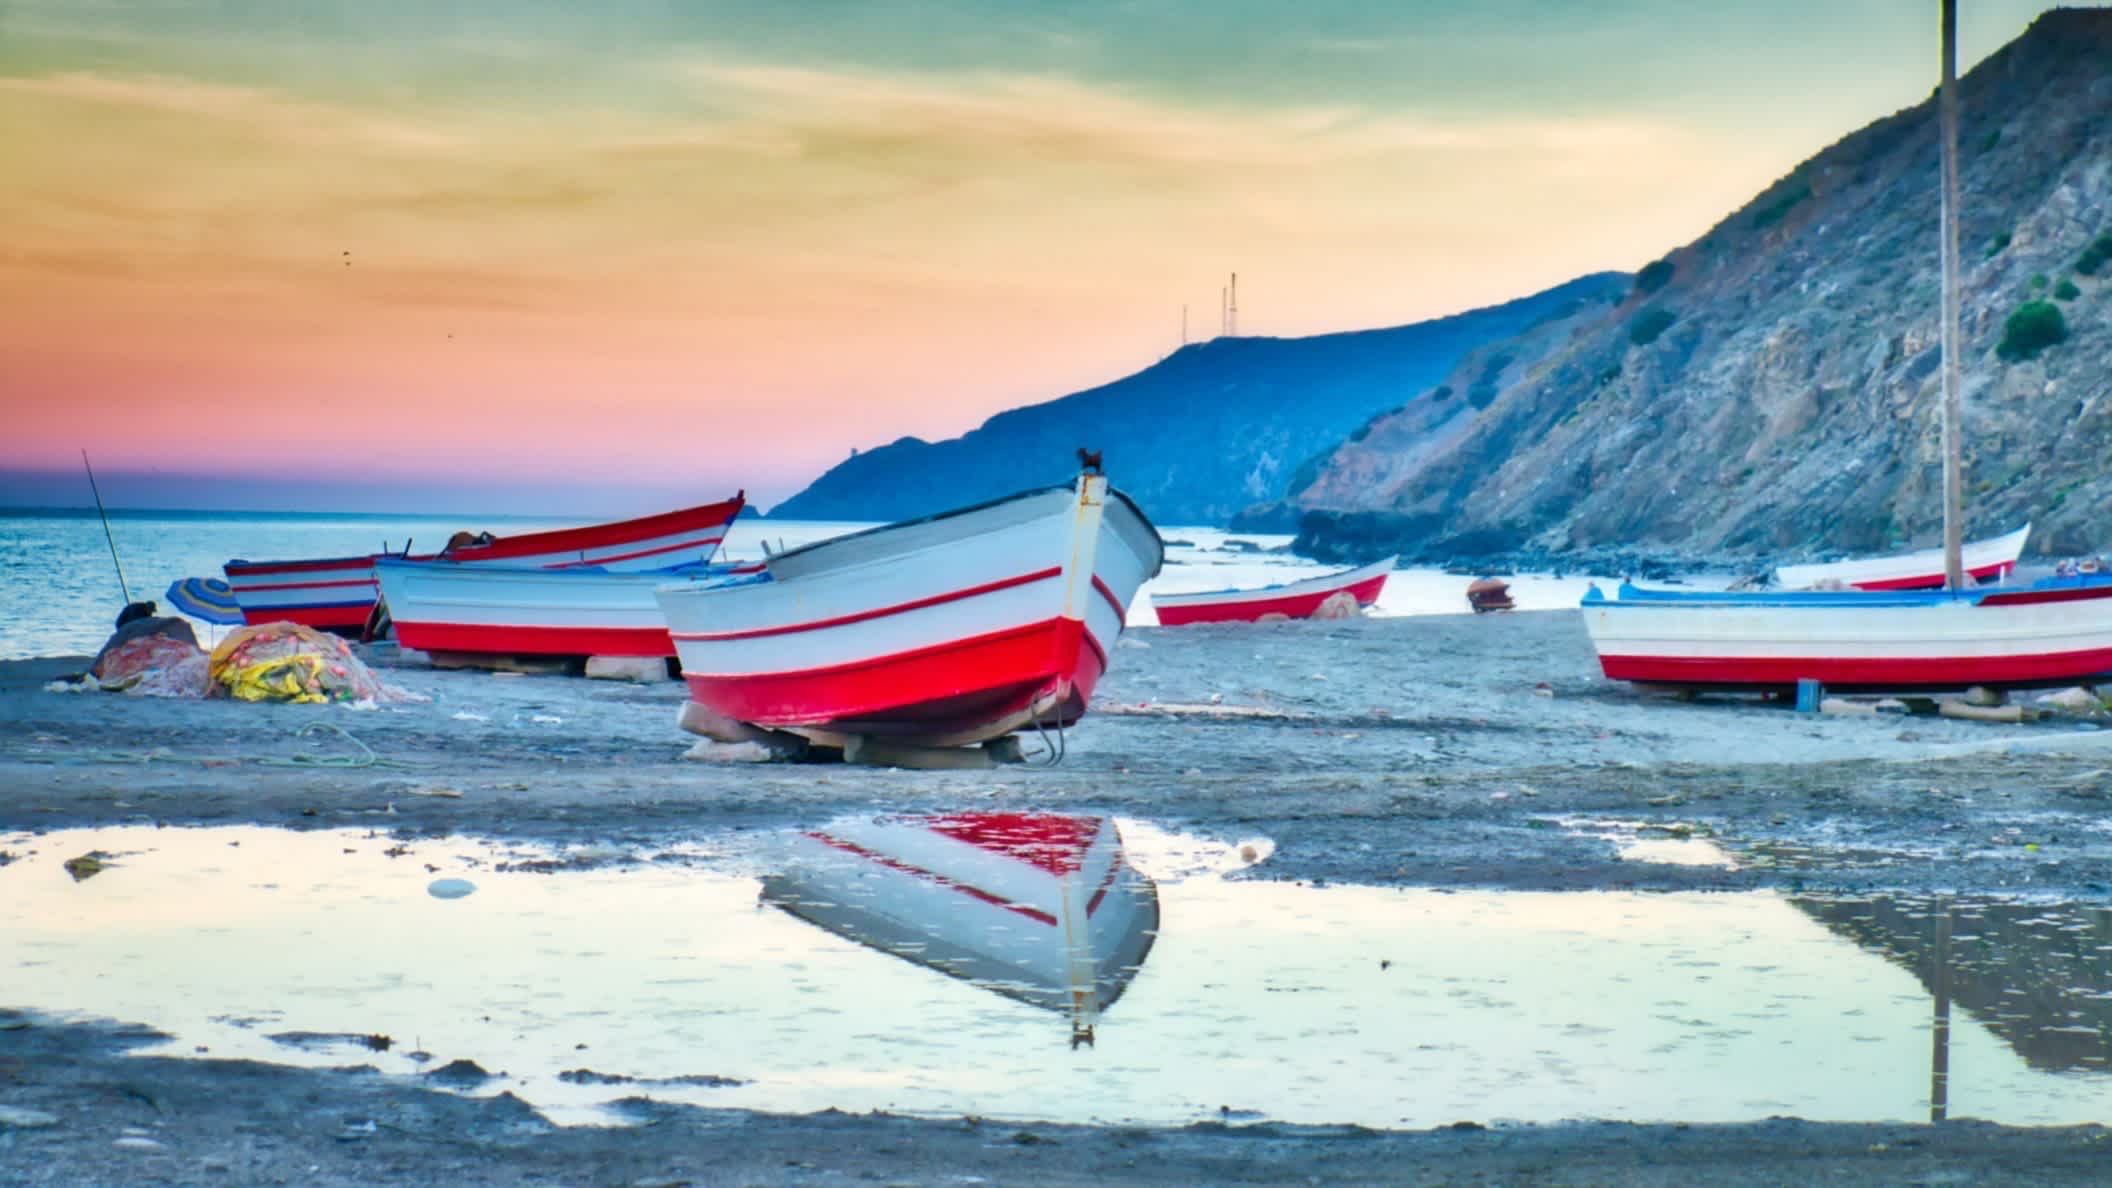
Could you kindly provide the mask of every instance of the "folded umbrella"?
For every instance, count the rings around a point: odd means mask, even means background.
[[[173,582],[165,594],[170,604],[181,613],[208,623],[223,625],[238,625],[244,622],[242,613],[227,583],[217,579],[192,577]]]

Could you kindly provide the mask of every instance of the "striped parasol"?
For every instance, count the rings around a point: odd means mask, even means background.
[[[190,577],[172,583],[165,594],[169,603],[181,613],[208,623],[222,625],[237,625],[243,622],[243,616],[227,583],[217,579]]]

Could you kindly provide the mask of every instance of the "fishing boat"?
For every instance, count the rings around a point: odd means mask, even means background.
[[[1099,1015],[1121,996],[1146,960],[1158,933],[1159,909],[1156,886],[1128,862],[1119,831],[1110,818],[1060,814],[971,812],[928,816],[853,819],[787,837],[778,870],[762,880],[761,899],[846,939],[1068,1017],[1073,1045],[1092,1041]]]
[[[930,747],[966,746],[1025,728],[1063,727],[1083,715],[1138,588],[1160,570],[1164,546],[1149,520],[1099,473],[1087,472],[1073,484],[1033,490],[971,507],[860,532],[774,554],[763,572],[664,585],[657,593],[692,700],[721,718],[839,746],[859,737]]]
[[[1608,678],[1695,688],[1783,689],[1808,680],[1833,688],[1871,690],[1945,690],[1974,686],[2023,687],[2087,683],[2112,674],[2112,582],[2096,577],[2059,577],[2024,587],[1968,588],[1962,535],[1963,509],[1955,72],[1956,0],[1943,0],[1940,6],[1942,73],[1937,97],[1943,199],[1940,212],[1944,548],[1936,556],[1946,589],[1935,591],[1872,590],[1710,593],[1652,590],[1624,584],[1612,599],[1591,587],[1581,604],[1588,632]],[[2020,546],[2029,527],[1995,543]],[[2000,550],[1982,565],[2001,566]]]
[[[1609,679],[1685,687],[1784,689],[1812,679],[1829,688],[1895,691],[2069,685],[2112,675],[2112,578],[2052,578],[2029,586],[1944,591],[1720,593],[1647,589],[1624,583],[1611,599],[1593,586],[1582,600],[1585,625]]]
[[[1480,577],[1469,584],[1466,590],[1466,598],[1471,609],[1478,614],[1512,610],[1517,607],[1510,594],[1508,584],[1498,577]]]
[[[1946,582],[1944,550],[1938,548],[1891,556],[1778,567],[1775,574],[1778,587],[1790,590],[1849,588],[1878,591],[1941,588]],[[1979,582],[2002,579],[2012,574],[2031,531],[2030,523],[2001,537],[1971,542],[1962,546],[1963,573]]]
[[[1368,608],[1377,601],[1396,559],[1389,557],[1369,565],[1268,587],[1179,593],[1153,593],[1150,599],[1162,626],[1220,622],[1255,622],[1272,615],[1295,620],[1309,617],[1336,595],[1349,595],[1360,608]]]
[[[432,652],[515,656],[586,657],[591,656],[674,657],[675,650],[653,591],[669,581],[758,572],[762,565],[686,565],[631,573],[599,566],[546,568],[382,557],[373,564],[382,600],[400,646]]]
[[[541,568],[597,567],[613,572],[635,572],[709,561],[723,540],[727,527],[744,506],[744,492],[730,499],[624,521],[501,537],[472,539],[433,553],[402,559]],[[360,556],[282,561],[231,560],[222,568],[247,624],[285,620],[344,633],[355,633],[366,627],[378,597],[374,563],[386,553]]]

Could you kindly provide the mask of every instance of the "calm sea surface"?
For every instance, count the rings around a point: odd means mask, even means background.
[[[188,576],[218,577],[229,559],[269,560],[349,555],[402,548],[407,538],[414,549],[438,547],[457,529],[488,530],[501,535],[571,526],[593,521],[496,517],[128,511],[113,513],[110,525],[126,584],[135,598],[155,598],[167,610],[167,587]],[[95,651],[107,635],[124,600],[101,523],[91,511],[0,515],[0,660]],[[1206,527],[1164,527],[1169,563],[1147,590],[1186,591],[1265,586],[1324,573],[1332,568],[1280,551],[1291,537],[1230,533]],[[1464,613],[1467,577],[1422,569],[1395,572],[1378,607],[1380,614]],[[733,560],[762,557],[764,544],[793,546],[869,526],[839,522],[744,520],[735,525],[725,548]],[[1591,578],[1524,575],[1511,579],[1513,596],[1523,610],[1575,606]],[[1131,625],[1156,623],[1147,598],[1140,596],[1131,609]]]

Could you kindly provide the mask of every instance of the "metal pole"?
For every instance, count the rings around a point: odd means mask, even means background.
[[[108,520],[86,451],[83,447],[81,454],[101,521],[125,602],[128,607],[132,601],[123,573]]]
[[[1960,282],[1958,212],[1959,190],[1957,163],[1958,116],[1956,92],[1956,0],[1940,0],[1942,76],[1939,91],[1939,109],[1942,198],[1941,202],[1942,320],[1941,328],[1944,479],[1943,529],[1946,582],[1948,589],[1963,589],[1965,578],[1962,565],[1962,366],[1960,356]]]

